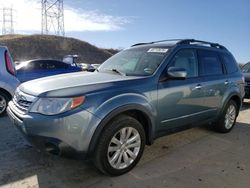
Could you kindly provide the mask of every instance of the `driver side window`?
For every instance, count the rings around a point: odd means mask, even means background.
[[[195,51],[191,49],[184,49],[186,50],[181,50],[175,54],[174,58],[171,60],[170,67],[174,67],[183,68],[187,71],[187,78],[196,77],[198,76],[198,62],[195,53]]]

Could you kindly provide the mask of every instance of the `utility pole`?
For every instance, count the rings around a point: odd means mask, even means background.
[[[13,17],[13,8],[5,8],[7,7],[3,8],[3,13],[2,34],[5,35],[10,34],[14,34],[14,30]]]
[[[42,10],[42,14],[41,29],[42,27],[41,33],[46,35],[51,34],[60,35],[58,36],[63,36],[65,35],[64,26],[64,13],[63,0],[41,0]]]

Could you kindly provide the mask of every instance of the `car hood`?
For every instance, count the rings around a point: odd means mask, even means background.
[[[243,73],[245,80],[246,81],[248,81],[249,83],[250,79],[250,73]]]
[[[76,72],[78,73],[59,74],[61,75],[52,76],[34,80],[23,83],[19,88],[23,92],[34,96],[47,97],[61,97],[78,96],[83,94],[87,94],[91,92],[114,86],[118,82],[123,82],[129,80],[139,79],[140,77],[122,76],[117,74],[96,72],[92,73],[86,72]]]

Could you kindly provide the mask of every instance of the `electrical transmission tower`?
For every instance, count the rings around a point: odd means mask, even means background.
[[[14,30],[13,17],[13,8],[3,8],[2,11],[3,9],[3,13],[2,28],[2,33],[3,35],[10,34],[14,34]]]
[[[42,8],[42,34],[54,34],[63,36],[65,35],[64,28],[64,13],[63,0],[41,0]]]

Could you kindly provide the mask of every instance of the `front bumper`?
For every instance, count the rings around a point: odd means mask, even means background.
[[[52,153],[59,154],[67,153],[72,152],[85,154],[88,152],[88,148],[96,127],[100,123],[100,119],[95,116],[91,113],[86,110],[79,108],[59,115],[49,116],[44,115],[35,113],[28,113],[24,115],[19,113],[18,112],[12,102],[10,102],[8,107],[7,112],[13,124],[20,130],[27,140],[37,148],[42,151],[48,151]]]

